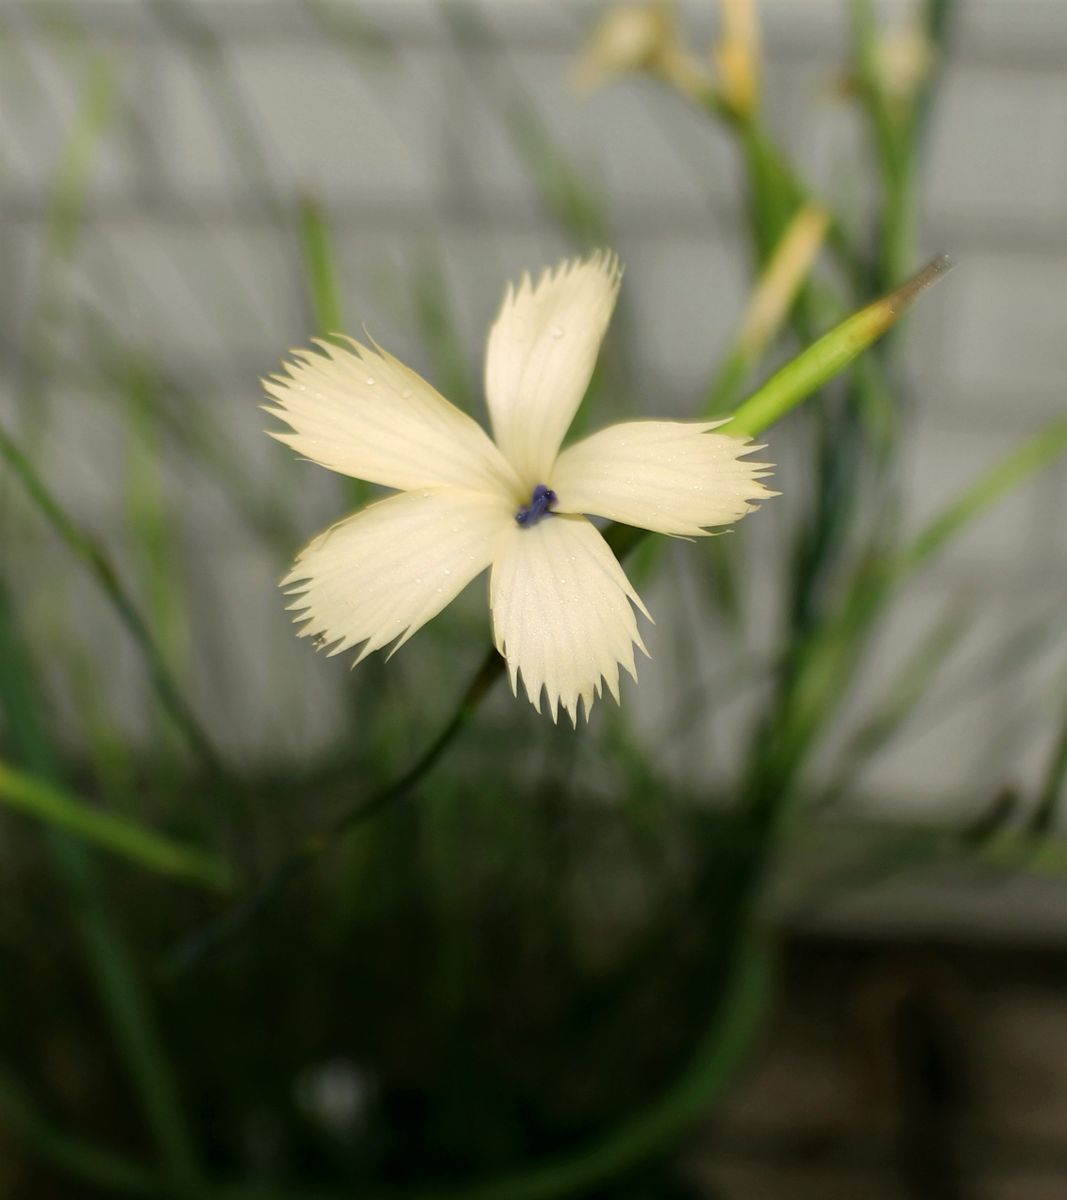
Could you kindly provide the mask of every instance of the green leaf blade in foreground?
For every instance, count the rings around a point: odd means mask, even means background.
[[[949,256],[942,255],[933,260],[898,288],[852,315],[803,351],[783,367],[737,409],[722,431],[741,436],[757,436],[785,416],[794,408],[838,374],[893,326],[917,297],[946,273],[953,264]]]
[[[95,809],[52,784],[32,775],[17,771],[0,761],[0,803],[44,822],[53,827],[122,857],[156,873],[170,876],[219,890],[227,889],[233,882],[226,864],[208,853],[178,843],[128,820]]]

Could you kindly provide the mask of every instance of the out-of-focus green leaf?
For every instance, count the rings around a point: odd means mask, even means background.
[[[298,210],[300,242],[307,281],[317,328],[320,335],[328,337],[346,331],[340,285],[335,268],[335,258],[332,236],[326,216],[319,202],[310,196],[302,196]]]
[[[101,137],[110,121],[116,88],[115,78],[109,62],[101,56],[93,56],[89,62],[76,122],[66,143],[58,167],[48,217],[47,244],[50,256],[63,262],[72,253],[82,226],[82,218],[93,161]]]
[[[136,823],[96,809],[53,784],[0,762],[0,803],[125,858],[149,870],[217,889],[224,889],[231,883],[230,872],[224,863],[206,852],[178,843]]]
[[[462,343],[453,321],[444,276],[437,261],[427,258],[420,263],[415,275],[413,290],[416,318],[422,338],[430,354],[437,386],[448,399],[469,413],[473,411],[475,395]]]
[[[0,425],[0,459],[5,461],[22,484],[34,504],[60,538],[89,571],[133,638],[146,661],[160,701],[214,776],[224,775],[220,758],[212,742],[187,704],[172,677],[152,632],[128,593],[110,559],[100,544],[76,522],[59,502],[29,458],[11,436]]]
[[[0,1118],[12,1138],[55,1170],[101,1189],[102,1195],[163,1196],[169,1193],[168,1181],[159,1175],[91,1143],[54,1129],[38,1113],[28,1093],[4,1066],[0,1065]]]
[[[67,895],[72,922],[79,930],[96,988],[163,1163],[178,1196],[198,1178],[197,1155],[183,1113],[173,1073],[148,1000],[131,955],[109,909],[90,850],[50,821],[46,826],[46,840]],[[16,734],[12,749],[35,774],[31,779],[47,788],[58,788],[59,761],[49,725],[44,721],[37,690],[4,582],[0,577],[0,711]],[[18,774],[11,777],[18,786]]]
[[[967,623],[955,612],[932,629],[911,655],[904,660],[895,676],[889,682],[877,706],[855,731],[841,755],[841,763],[834,773],[835,782],[827,789],[826,798],[833,801],[855,786],[862,769],[900,730],[911,715],[967,629]]]
[[[150,363],[133,360],[122,379],[127,438],[126,453],[126,515],[133,556],[137,566],[148,619],[167,665],[177,681],[182,678],[182,669],[187,660],[188,636],[185,588],[177,542],[179,528],[165,496],[162,465],[165,444],[162,434],[160,384],[157,373]]]
[[[1065,714],[1057,737],[1054,744],[1034,814],[1030,822],[1030,829],[1036,834],[1046,834],[1051,830],[1058,816],[1062,813],[1065,784],[1067,780],[1067,714]]]
[[[933,520],[920,533],[898,556],[894,570],[901,574],[909,574],[934,558],[948,542],[1005,495],[1053,463],[1067,451],[1067,418],[1053,422],[986,472]]]

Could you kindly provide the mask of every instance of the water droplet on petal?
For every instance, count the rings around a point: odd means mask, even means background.
[[[427,499],[425,498],[430,498],[431,492],[428,490],[422,490],[422,498]]]
[[[374,385],[375,381],[374,377],[368,376],[365,381],[367,385]]]
[[[562,338],[564,334],[564,328],[558,325],[553,325],[550,329],[551,336],[556,339]]]
[[[412,389],[409,387],[404,387],[401,392],[402,398],[409,399],[413,394]]]

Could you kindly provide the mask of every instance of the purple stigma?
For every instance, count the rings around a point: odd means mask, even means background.
[[[520,526],[527,527],[534,525],[544,517],[550,514],[551,507],[559,501],[556,493],[543,484],[537,484],[533,491],[531,502],[520,508],[515,517],[516,521]]]

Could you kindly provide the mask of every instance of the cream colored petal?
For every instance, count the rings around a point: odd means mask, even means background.
[[[319,535],[305,548],[281,586],[296,598],[290,606],[298,622],[306,622],[299,636],[312,636],[333,655],[363,643],[356,661],[396,640],[394,651],[443,608],[490,563],[501,530],[515,521],[510,504],[502,498],[449,489],[400,493],[369,506]]]
[[[381,348],[369,348],[349,339],[351,350],[317,340],[318,351],[294,350],[294,361],[284,364],[288,373],[264,381],[264,387],[274,402],[267,410],[291,427],[292,432],[271,432],[273,436],[306,457],[330,469],[388,487],[405,490],[443,486],[480,490],[505,490],[516,499],[521,495],[514,474],[484,430],[473,420],[452,405],[427,382]]]
[[[488,339],[485,387],[496,442],[517,471],[526,493],[544,479],[588,386],[602,340],[615,304],[622,270],[614,253],[598,252],[585,261],[571,260],[543,274],[535,287],[525,275],[517,288],[510,286]]]
[[[759,448],[742,439],[711,431],[724,422],[696,422],[640,421],[613,425],[562,451],[547,482],[557,496],[557,513],[588,513],[657,532],[696,537],[709,527],[730,523],[747,514],[761,498],[773,495],[760,481],[768,472],[768,464],[748,462],[744,456]]]
[[[495,644],[507,662],[513,692],[520,672],[528,697],[538,711],[543,688],[554,722],[560,705],[576,725],[580,699],[588,716],[595,697],[600,696],[603,681],[617,702],[620,665],[635,679],[634,645],[647,654],[638,632],[633,605],[648,613],[601,534],[582,516],[549,516],[527,529],[513,524],[499,541],[491,575],[490,596]]]

